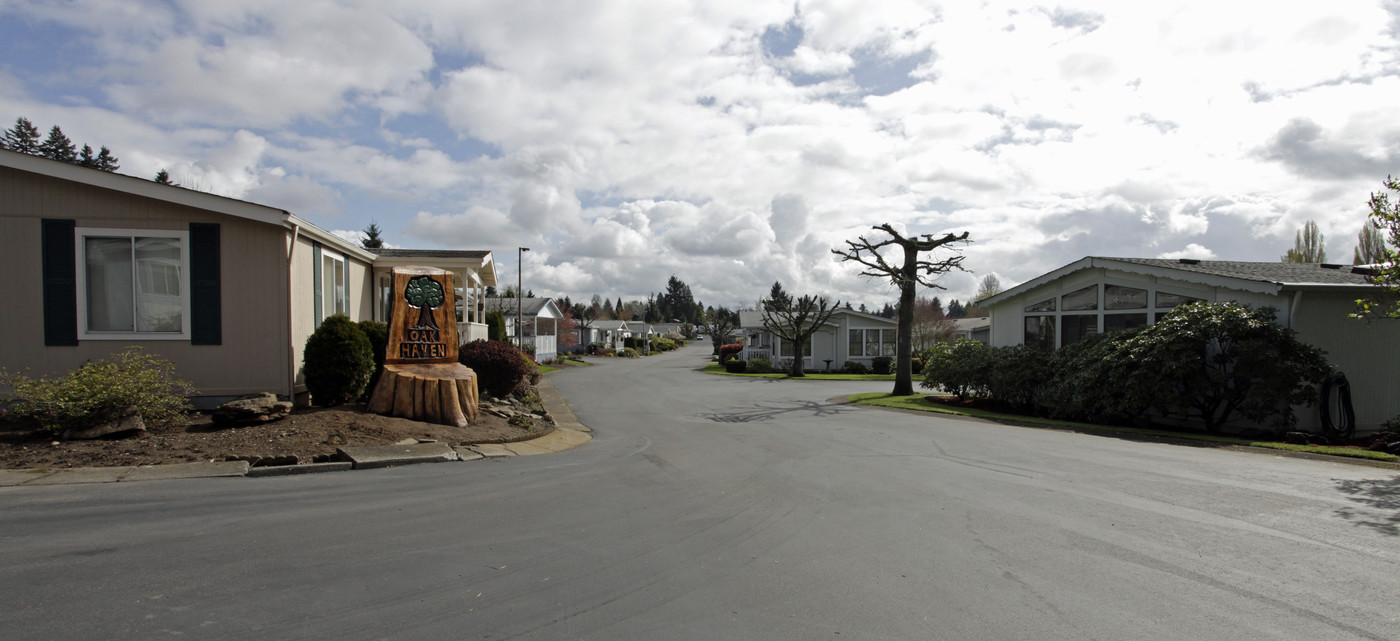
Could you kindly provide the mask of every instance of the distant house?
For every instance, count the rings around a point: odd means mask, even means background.
[[[0,253],[0,296],[14,312],[0,316],[0,367],[37,376],[56,375],[136,345],[175,364],[178,374],[198,388],[197,405],[206,406],[246,393],[270,391],[289,398],[305,401],[301,354],[307,339],[328,315],[341,313],[354,320],[389,318],[388,270],[396,264],[411,263],[453,270],[456,284],[475,297],[497,282],[490,252],[469,252],[471,256],[427,250],[402,256],[393,250],[370,251],[321,229],[285,210],[10,151],[0,151],[0,235],[7,249]],[[465,335],[486,330],[471,309],[464,315]]]
[[[525,298],[521,299],[500,297],[485,298],[485,308],[487,313],[499,311],[503,313],[506,319],[506,335],[514,342],[516,334],[516,316],[519,308],[522,320],[520,324],[522,336],[521,345],[533,347],[536,360],[541,362],[558,359],[558,322],[564,315],[552,298]]]
[[[977,340],[985,344],[990,344],[991,321],[989,317],[974,317],[953,319],[953,329],[949,340],[956,340],[962,338]]]
[[[1340,265],[1252,262],[1087,257],[978,302],[991,313],[991,345],[1037,344],[1056,349],[1100,332],[1152,324],[1179,305],[1195,301],[1216,302],[1232,301],[1277,310],[1277,322],[1296,331],[1300,340],[1326,351],[1329,362],[1349,377],[1359,430],[1375,429],[1400,411],[1400,319],[1383,319],[1367,324],[1347,317],[1355,308],[1355,299],[1379,290],[1367,280],[1368,269]],[[1306,430],[1321,424],[1316,410],[1299,414],[1299,426]]]
[[[597,342],[609,349],[623,349],[625,339],[633,336],[636,329],[631,321],[615,320],[594,320],[589,322],[591,333],[592,342]]]
[[[858,361],[869,367],[873,358],[881,356],[895,357],[896,351],[896,324],[894,320],[875,315],[839,308],[824,328],[816,332],[802,351],[803,370],[835,371],[845,369],[847,362]],[[767,358],[777,369],[799,357],[797,348],[789,341],[781,340],[763,328],[763,314],[758,311],[740,311],[740,334],[745,337],[745,346],[739,357],[744,360],[755,358]]]

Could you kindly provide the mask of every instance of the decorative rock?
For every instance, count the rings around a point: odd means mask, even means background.
[[[106,436],[128,432],[134,435],[146,432],[146,427],[135,406],[128,406],[110,414],[111,418],[96,425],[80,429],[72,428],[65,430],[61,436],[66,440],[81,440],[94,439]]]
[[[212,413],[213,422],[220,425],[228,426],[251,425],[265,423],[282,419],[289,415],[293,406],[292,402],[278,401],[275,394],[265,393],[248,394],[218,406]]]

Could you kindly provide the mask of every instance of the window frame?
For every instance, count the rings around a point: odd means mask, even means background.
[[[191,341],[192,334],[190,234],[188,230],[75,227],[73,237],[75,255],[77,314],[77,339],[82,340],[160,340]],[[131,241],[133,249],[137,238],[170,238],[178,241],[180,255],[179,264],[180,273],[179,292],[181,320],[181,330],[177,332],[151,332],[115,330],[89,330],[89,303],[86,242],[90,238],[125,238]],[[133,316],[136,312],[137,289],[140,285],[138,264],[133,254],[131,279],[133,307]]]
[[[321,253],[321,276],[316,285],[321,294],[322,305],[321,316],[317,319],[317,326],[331,316],[340,313],[350,316],[349,276],[348,274],[349,262],[345,254],[328,250],[323,247]],[[340,268],[341,280],[339,287],[334,284],[334,268],[337,264]],[[331,283],[333,291],[327,295],[326,286],[327,282]],[[343,306],[342,310],[336,311],[336,302],[340,302]],[[331,271],[327,273],[327,261],[330,261]]]

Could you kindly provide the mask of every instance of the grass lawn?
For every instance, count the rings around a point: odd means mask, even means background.
[[[818,373],[807,373],[801,380],[869,381],[893,381],[895,377],[893,374],[883,375],[870,374],[866,375],[839,373],[826,374]],[[717,363],[711,363],[702,370],[704,373],[740,377],[765,378],[790,378],[786,372],[752,373],[735,374],[726,372],[722,366]]]
[[[1198,441],[1228,445],[1246,446],[1394,462],[1400,462],[1400,457],[1386,453],[1346,447],[1300,445],[1271,441],[1262,441],[1199,433],[1097,425],[1010,414],[1004,414],[970,408],[957,408],[926,402],[923,394],[897,397],[884,393],[854,394],[847,399],[856,403],[920,411],[951,414],[981,418],[1017,425],[1040,426],[1089,432],[1136,435]]]

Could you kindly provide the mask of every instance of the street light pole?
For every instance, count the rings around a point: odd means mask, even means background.
[[[522,320],[523,316],[523,252],[531,250],[529,248],[523,247],[518,247],[518,260],[517,307],[516,330],[517,347],[523,350]]]

